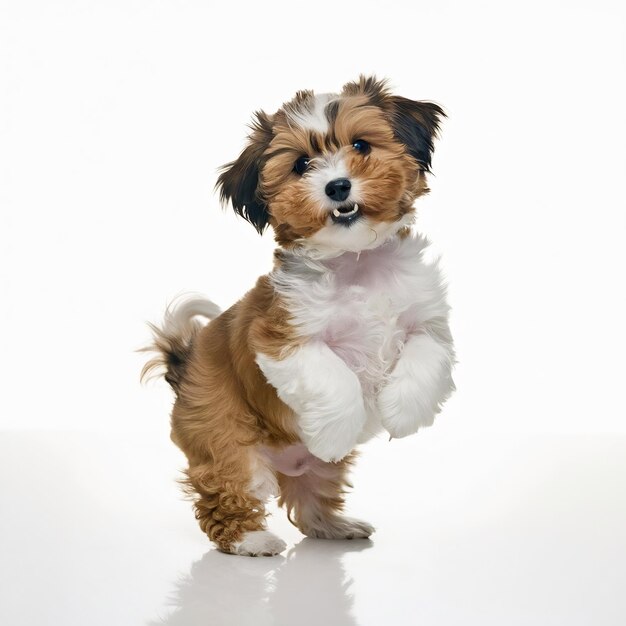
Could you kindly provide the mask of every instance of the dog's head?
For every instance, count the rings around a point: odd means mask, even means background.
[[[391,95],[383,82],[362,76],[359,81],[346,84],[339,94],[315,94],[311,91],[301,91],[273,115],[257,111],[247,146],[237,160],[224,166],[217,182],[222,200],[230,200],[235,210],[262,233],[268,224],[272,226],[278,243],[287,247],[295,246],[332,253],[347,251],[356,252],[378,246],[412,220],[415,199],[428,191],[425,175],[429,170],[434,139],[444,112],[438,105]]]

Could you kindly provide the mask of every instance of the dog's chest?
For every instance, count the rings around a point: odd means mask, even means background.
[[[325,262],[323,273],[294,272],[289,281],[290,286],[286,302],[294,323],[299,332],[311,338],[324,341],[359,377],[366,397],[375,396],[395,362],[414,323],[411,311],[415,302],[411,266],[404,263],[404,257],[398,255],[398,246],[359,255],[347,255]],[[413,258],[414,264],[419,264],[419,258]]]
[[[386,374],[392,367],[404,343],[406,336],[406,330],[399,321],[401,308],[394,294],[381,290],[371,290],[358,285],[345,285],[332,291],[328,299],[329,306],[320,325],[320,331],[318,335],[360,378],[365,395],[374,395],[384,380]]]

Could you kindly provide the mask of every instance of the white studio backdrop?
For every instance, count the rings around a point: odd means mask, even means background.
[[[448,113],[435,154],[430,196],[420,201],[417,228],[432,238],[432,256],[441,254],[453,308],[452,325],[458,349],[457,392],[434,427],[463,432],[626,432],[624,395],[626,223],[624,180],[626,133],[626,10],[621,2],[319,2],[313,4],[151,1],[0,2],[0,385],[2,389],[1,429],[165,430],[171,396],[164,382],[142,389],[137,379],[144,357],[133,352],[150,339],[145,321],[159,321],[167,302],[182,291],[202,292],[226,309],[271,268],[272,234],[259,237],[250,225],[221,209],[213,190],[217,167],[239,155],[252,112],[260,107],[272,112],[301,88],[332,92],[362,73],[389,78],[396,94],[439,102]]]

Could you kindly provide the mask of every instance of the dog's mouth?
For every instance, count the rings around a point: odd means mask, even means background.
[[[334,223],[346,226],[351,224],[359,218],[362,214],[358,204],[356,203],[352,203],[335,208],[331,213],[331,217]]]

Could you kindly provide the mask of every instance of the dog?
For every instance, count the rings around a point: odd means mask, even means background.
[[[222,168],[216,185],[223,200],[261,233],[271,226],[277,243],[271,274],[260,277],[254,288],[224,313],[210,301],[195,297],[168,307],[162,327],[153,326],[155,357],[144,366],[142,378],[161,368],[176,397],[171,417],[171,438],[189,459],[184,481],[186,491],[194,498],[195,517],[211,541],[223,552],[241,555],[276,555],[285,549],[285,543],[266,528],[264,503],[273,495],[287,510],[290,521],[306,536],[330,539],[368,538],[374,530],[371,524],[342,515],[348,471],[356,455],[356,447],[384,430],[393,438],[403,438],[430,424],[454,389],[452,374],[455,356],[449,325],[446,292],[438,266],[422,259],[427,240],[410,229],[415,217],[414,200],[428,192],[426,176],[430,171],[433,144],[445,113],[438,104],[392,95],[385,81],[363,76],[334,93],[299,92],[273,115],[256,111],[246,146],[238,158]]]

